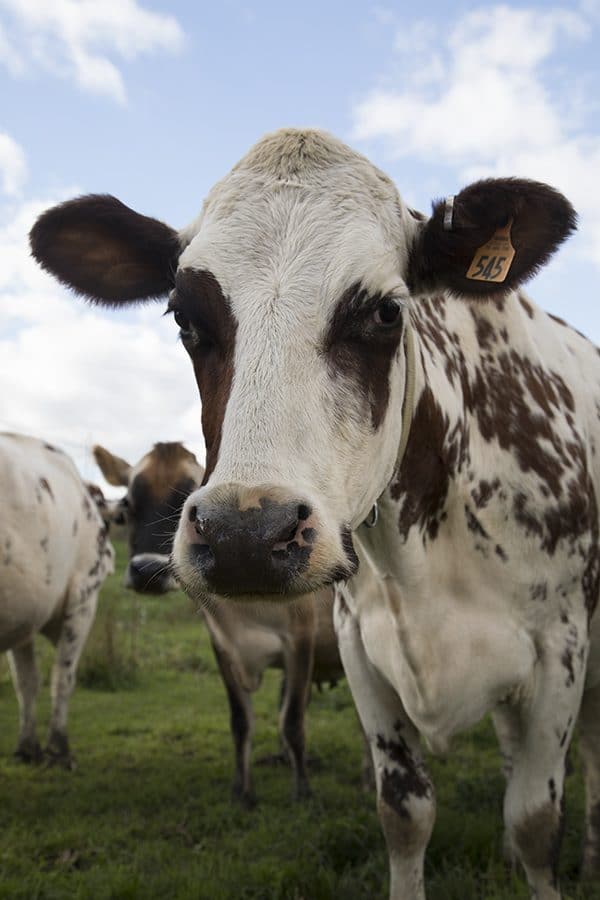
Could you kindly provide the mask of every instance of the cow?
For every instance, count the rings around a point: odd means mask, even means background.
[[[42,214],[31,232],[32,253],[46,269],[94,303],[117,306],[167,295],[200,389],[207,454],[206,482],[185,501],[172,555],[178,578],[192,597],[218,606],[220,595],[246,602],[281,602],[282,597],[336,583],[335,623],[344,666],[371,747],[376,771],[379,816],[388,846],[392,899],[424,897],[423,860],[435,818],[435,794],[419,738],[437,753],[446,749],[452,736],[492,713],[505,764],[504,820],[508,844],[523,865],[532,895],[559,899],[558,858],[562,831],[565,760],[578,714],[587,793],[584,874],[600,871],[600,627],[596,611],[600,572],[598,493],[600,486],[600,356],[595,346],[564,322],[540,310],[521,288],[576,228],[576,213],[560,192],[540,182],[516,178],[482,179],[433,204],[429,217],[408,207],[391,180],[362,156],[325,132],[286,128],[262,138],[211,191],[198,218],[180,232],[129,209],[112,197],[94,195],[69,201]]]
[[[31,763],[46,762],[68,768],[74,767],[67,732],[68,704],[75,685],[78,662],[95,617],[98,595],[105,577],[114,571],[114,552],[107,535],[108,530],[70,458],[55,446],[38,439],[20,434],[2,433],[0,437],[0,480],[2,499],[0,510],[0,650],[6,651],[20,709],[20,731],[15,755],[21,761]],[[57,648],[51,679],[52,708],[47,745],[43,752],[37,737],[36,706],[39,684],[33,639],[40,632]]]
[[[282,669],[284,674],[279,715],[279,732],[285,756],[291,761],[294,779],[294,794],[298,799],[310,793],[305,752],[304,719],[312,684],[333,683],[344,676],[333,625],[333,594],[330,588],[298,598],[293,604],[282,606],[258,604],[241,606],[224,602],[203,607],[202,614],[228,698],[235,755],[235,771],[232,790],[233,797],[249,809],[256,803],[251,766],[252,741],[254,728],[252,695],[259,687],[267,667]],[[114,507],[126,516],[130,557],[125,578],[126,585],[140,592],[162,593],[178,587],[168,561],[180,511],[187,496],[202,483],[204,470],[194,455],[179,443],[158,443],[133,466],[104,447],[96,445],[92,451],[100,469],[110,485],[127,487],[127,493]],[[363,782],[368,786],[370,769],[364,764]]]

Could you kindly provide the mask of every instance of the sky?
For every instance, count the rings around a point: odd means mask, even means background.
[[[120,312],[89,307],[42,272],[29,257],[27,234],[37,215],[49,205],[86,192],[110,192],[136,210],[180,228],[194,218],[209,188],[266,132],[284,126],[316,126],[336,134],[390,174],[408,204],[429,213],[432,200],[455,192],[478,177],[514,175],[545,181],[565,192],[580,214],[579,231],[527,288],[543,308],[562,316],[600,345],[600,76],[600,0],[556,3],[429,2],[381,4],[351,0],[305,0],[301,5],[276,2],[123,0],[0,0],[0,430],[23,431],[57,443],[74,457],[85,478],[104,484],[91,455],[91,445],[99,442],[134,464],[155,441],[182,440],[204,460],[199,401],[189,361],[171,318],[163,318],[164,302]]]

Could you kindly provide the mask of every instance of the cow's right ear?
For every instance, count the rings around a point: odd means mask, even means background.
[[[30,233],[31,251],[38,263],[63,283],[77,291],[93,302],[109,306],[161,297],[172,288],[182,246],[177,232],[162,222],[135,212],[110,195],[89,195],[65,202],[46,211],[38,218]]]
[[[110,451],[99,445],[93,446],[93,454],[95,459],[107,482],[112,485],[117,486],[128,486],[132,466],[120,457],[113,455]]]

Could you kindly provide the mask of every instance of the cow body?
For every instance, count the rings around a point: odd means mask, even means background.
[[[179,233],[103,197],[81,198],[44,213],[32,232],[33,253],[55,275],[97,302],[113,304],[166,293],[202,395],[202,419],[207,448],[207,478],[184,505],[172,553],[179,578],[193,597],[215,604],[214,594],[252,604],[260,594],[270,602],[336,582],[336,625],[343,662],[374,757],[380,818],[389,848],[393,900],[423,898],[423,858],[435,817],[435,797],[419,745],[422,734],[433,749],[445,749],[452,735],[492,711],[508,777],[504,813],[508,844],[523,865],[533,894],[545,900],[559,897],[557,874],[566,754],[580,707],[587,793],[585,871],[598,871],[600,860],[600,693],[596,618],[599,572],[597,447],[600,434],[600,355],[586,339],[534,306],[519,289],[575,228],[575,215],[567,200],[547,185],[518,179],[489,179],[435,205],[429,218],[408,208],[389,179],[358,154],[322,132],[288,129],[265,137],[211,192],[198,219]],[[369,532],[362,524],[376,502],[380,520]],[[136,264],[124,278],[120,264],[123,257]],[[117,254],[111,243],[115,229],[121,234]],[[108,269],[98,247],[116,262]],[[154,251],[140,252],[142,235]]]
[[[52,675],[52,708],[47,753],[49,759],[67,766],[71,764],[67,735],[68,702],[74,686],[78,661],[95,616],[98,594],[104,578],[114,569],[114,553],[106,535],[106,528],[71,460],[62,452],[34,438],[3,433],[0,437],[0,479],[3,499],[0,511],[0,529],[3,555],[0,571],[0,649],[8,652],[10,667],[20,706],[21,722],[17,754],[21,759],[38,761],[42,755],[36,732],[35,709],[38,681],[34,652],[34,636],[43,633],[56,647],[56,658]]]
[[[293,604],[282,606],[260,603],[245,607],[225,602],[201,609],[228,697],[235,756],[234,796],[249,807],[255,803],[251,762],[254,716],[251,695],[258,689],[266,668],[279,668],[284,674],[279,715],[279,727],[282,743],[293,768],[296,796],[303,796],[310,790],[305,758],[304,719],[312,683],[334,682],[344,675],[333,625],[333,591],[328,589],[298,598]],[[202,483],[204,471],[194,456],[179,443],[158,443],[134,466],[100,446],[93,447],[96,461],[109,483],[127,488],[127,494],[109,510],[105,502],[108,517],[123,514],[127,521],[130,557],[125,577],[125,584],[140,592],[162,593],[177,587],[169,562],[169,554],[181,507],[189,494]]]

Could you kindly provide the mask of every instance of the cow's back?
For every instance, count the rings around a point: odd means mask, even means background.
[[[20,435],[2,434],[0,438],[0,488],[2,496],[0,513],[0,649],[7,649],[25,640],[59,614],[70,586],[79,575],[88,576],[96,561],[102,522],[71,460],[60,451],[36,439]]]

